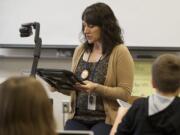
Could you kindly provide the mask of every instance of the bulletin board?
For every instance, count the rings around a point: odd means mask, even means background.
[[[136,60],[135,63],[135,70],[134,81],[134,85],[132,93],[133,96],[139,96],[144,97],[148,96],[152,94],[154,90],[152,87],[151,82],[151,68],[153,60]]]

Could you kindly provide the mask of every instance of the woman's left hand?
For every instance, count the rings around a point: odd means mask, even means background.
[[[86,84],[83,84],[85,85],[78,83],[74,86],[79,90],[85,91],[89,93],[92,92],[93,92],[94,88],[95,89],[97,85],[98,84],[91,81],[85,80],[87,81],[82,81]]]

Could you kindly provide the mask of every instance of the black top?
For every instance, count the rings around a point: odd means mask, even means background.
[[[105,115],[103,103],[101,94],[95,93],[92,94],[96,96],[96,109],[94,110],[88,110],[88,93],[86,92],[78,91],[77,94],[76,108],[76,112],[74,118],[80,120],[82,120],[88,122],[93,122],[93,124],[96,120],[96,122],[100,121],[105,120]],[[83,54],[80,60],[75,73],[78,79],[80,80],[82,79],[81,76],[82,71],[88,67],[89,72],[90,76],[86,79],[99,84],[104,84],[105,79],[107,72],[108,63],[109,59],[109,56],[107,56],[97,62],[88,62],[83,60]]]
[[[168,107],[161,111],[153,115],[149,116],[148,115],[148,98],[143,98],[139,99],[136,101],[135,102],[129,110],[123,119],[121,124],[119,124],[116,135],[180,135],[180,98],[178,97],[177,96],[174,100]]]

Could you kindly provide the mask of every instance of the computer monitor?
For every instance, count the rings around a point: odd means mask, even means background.
[[[59,131],[58,134],[59,135],[94,135],[92,131],[86,131],[82,130],[84,131],[80,130],[82,131],[76,130],[61,130],[63,131]]]

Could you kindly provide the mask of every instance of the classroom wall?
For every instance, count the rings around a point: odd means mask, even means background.
[[[98,0],[100,1],[94,0],[33,0],[0,0],[0,44],[33,44],[33,36],[31,37],[22,39],[19,35],[19,29],[23,23],[27,23],[36,21],[41,24],[41,36],[44,44],[53,45],[79,45],[79,34],[81,31],[81,23],[82,25],[81,15],[85,8],[91,4],[97,2],[104,2],[110,5],[118,19],[119,23],[123,30],[124,38],[127,46],[143,46],[141,47],[151,46],[158,47],[156,46],[167,47],[173,47],[171,46],[180,47],[180,37],[179,39],[180,31],[180,16],[179,14],[180,10],[179,6],[180,2],[179,0]]]

